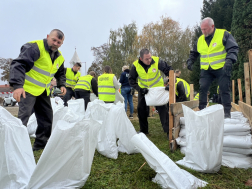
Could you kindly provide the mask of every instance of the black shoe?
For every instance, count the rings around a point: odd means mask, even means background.
[[[228,118],[232,118],[231,117],[230,111],[229,113],[225,113],[224,115],[224,119]]]
[[[38,151],[44,149],[44,147],[38,148],[33,147],[33,151]]]
[[[131,113],[129,116],[130,119],[133,119],[133,115]]]

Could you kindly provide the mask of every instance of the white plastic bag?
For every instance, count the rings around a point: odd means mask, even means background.
[[[224,136],[232,135],[235,136],[244,136],[252,134],[251,133],[251,131],[246,131],[244,132],[235,132],[225,133],[224,131]]]
[[[237,123],[235,124],[231,123],[227,123],[225,124],[224,125],[224,133],[240,132],[244,132],[252,130],[251,129],[251,128],[249,124],[250,123]]]
[[[71,123],[65,122],[67,121],[59,120],[43,152],[33,173],[27,188],[41,188],[45,189],[62,188],[81,188],[85,183],[90,173],[92,163],[96,145],[97,143],[97,135],[101,125],[99,122],[92,120],[83,120],[79,122]]]
[[[194,188],[203,187],[207,185],[207,183],[195,177],[186,171],[181,169],[165,154],[156,147],[143,133],[139,133],[139,134],[134,135],[131,140],[131,141],[138,149],[144,157],[147,162],[151,168],[155,170],[157,173],[155,177],[154,179],[153,177],[153,182],[158,183],[163,188],[179,189],[181,188],[186,189],[190,189]]]
[[[242,149],[248,148],[252,148],[252,142],[251,135],[243,136],[235,136],[227,135],[229,136],[224,136],[223,142],[223,146],[227,147],[236,148],[244,148]]]
[[[30,177],[36,166],[34,156],[32,150],[30,139],[26,127],[22,124],[21,120],[11,115],[7,110],[0,106],[0,189],[14,189],[16,188],[21,189],[25,189],[29,181]]]
[[[146,105],[149,106],[161,106],[167,104],[169,100],[169,93],[166,89],[165,91],[165,87],[153,87],[155,88],[150,88],[148,92],[145,96]]]
[[[221,166],[222,158],[223,137],[224,117],[223,105],[214,105],[206,108],[200,111],[196,111],[196,112],[184,105],[182,105],[185,119],[186,129],[186,141],[187,145],[185,157],[181,160],[177,162],[179,164],[195,170],[202,172],[211,173],[218,172]]]
[[[37,125],[37,120],[34,112],[30,117],[27,124],[27,129],[30,136],[34,138],[36,137],[35,134],[37,129],[38,123]]]
[[[242,154],[247,155],[252,154],[252,149],[246,148],[247,149],[241,148],[235,148],[227,147],[223,147],[223,152],[228,152]]]
[[[116,98],[114,102],[116,104],[118,102],[124,103],[124,97],[120,94],[118,90],[116,90],[115,94],[115,98]]]

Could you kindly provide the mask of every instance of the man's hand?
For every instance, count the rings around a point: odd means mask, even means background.
[[[193,62],[190,60],[188,60],[187,63],[187,67],[191,72],[193,69]]]
[[[66,89],[63,85],[60,89],[61,89],[61,94],[64,96],[66,93]]]
[[[143,96],[144,95],[148,93],[148,88],[140,88],[140,92]]]
[[[14,90],[13,94],[13,98],[16,99],[17,102],[20,102],[20,98],[22,94],[23,98],[26,98],[25,92],[23,88],[19,88],[15,90]]]
[[[228,59],[226,59],[226,61],[224,65],[223,69],[227,76],[231,76],[232,68],[232,60]]]

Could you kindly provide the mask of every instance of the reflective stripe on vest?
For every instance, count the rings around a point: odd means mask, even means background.
[[[72,68],[67,68],[66,73],[66,87],[74,88],[77,82],[77,81],[81,74],[79,73],[81,72],[77,72],[75,75],[74,72],[73,73]]]
[[[91,75],[87,75],[85,76],[81,76],[78,81],[74,89],[83,89],[89,91],[91,91],[91,81],[93,77]]]
[[[176,95],[178,96],[177,84],[181,81],[183,83],[185,91],[186,97],[188,98],[190,94],[190,85],[184,80],[180,78],[176,78],[175,88],[176,90]]]
[[[43,40],[39,40],[35,41],[28,42],[30,43],[36,43],[38,46],[40,52],[40,56],[39,59],[34,62],[34,66],[32,67],[30,71],[25,73],[25,80],[24,85],[23,87],[25,91],[35,96],[39,96],[40,95],[46,90],[48,96],[50,93],[50,89],[51,81],[55,74],[58,70],[61,65],[63,64],[64,60],[63,56],[62,56],[60,51],[59,50],[60,56],[55,59],[54,63],[53,64],[49,53],[46,49],[45,49]]]
[[[204,35],[200,36],[200,37],[197,44],[197,49],[201,56],[200,57],[200,61],[201,69],[207,70],[209,67],[210,65],[213,70],[222,68],[224,66],[227,52],[226,51],[222,41],[223,41],[223,37],[226,30],[218,29],[216,29],[212,40],[208,47],[205,39]]]
[[[98,97],[99,99],[104,101],[111,102],[115,101],[115,93],[116,91],[113,82],[114,74],[109,74],[105,73],[98,77]]]
[[[197,94],[194,98],[194,100],[198,100],[199,98],[199,93],[197,93]]]
[[[143,67],[139,64],[139,60],[134,61],[133,63],[136,68],[136,70],[138,74],[138,83],[139,87],[144,88],[162,87],[161,86],[163,87],[163,80],[161,76],[160,72],[158,68],[159,57],[152,56],[152,58],[154,61],[153,65],[152,63],[150,67],[150,69],[149,67],[147,74]]]

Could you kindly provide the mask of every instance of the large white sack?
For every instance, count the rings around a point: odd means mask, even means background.
[[[252,149],[248,148],[245,149],[241,148],[235,148],[227,147],[223,147],[223,152],[228,152],[242,154],[247,155],[252,154]]]
[[[25,189],[29,181],[30,177],[36,166],[34,156],[32,150],[30,139],[26,127],[22,124],[21,120],[11,115],[7,110],[0,106],[0,189]]]
[[[181,160],[177,162],[179,164],[195,170],[202,172],[211,173],[218,172],[221,166],[222,158],[223,137],[224,117],[223,105],[214,105],[206,108],[200,111],[196,111],[196,112],[184,105],[182,105],[185,119],[186,129],[186,141],[187,145],[185,157]]]
[[[249,123],[238,123],[234,124],[230,123],[226,123],[225,125],[224,123],[224,133],[237,132],[241,132],[250,131],[251,129]]]
[[[223,146],[227,147],[238,148],[252,148],[252,142],[251,135],[243,136],[235,136],[227,135],[229,136],[224,136],[223,142]]]
[[[97,143],[97,135],[101,125],[99,122],[92,120],[83,120],[79,122],[69,123],[63,120],[59,120],[45,148],[31,177],[29,184],[27,188],[32,188],[36,189],[41,188],[45,189],[64,188],[81,188],[85,183],[90,173],[92,163],[96,145]]]
[[[222,154],[222,156],[232,156],[244,158],[249,156],[247,155],[237,153],[227,152],[223,151]]]
[[[115,95],[115,99],[114,103],[116,104],[118,102],[124,103],[124,97],[120,94],[118,90],[116,90]]]
[[[27,125],[27,129],[30,136],[34,138],[36,137],[35,135],[37,128],[37,120],[34,112],[29,118]]]
[[[227,123],[231,124],[229,123],[234,124],[246,123],[246,121],[247,123],[246,118],[240,119],[235,119],[231,118],[233,119],[227,118],[225,119],[224,120],[224,124],[229,124]]]
[[[56,107],[53,113],[53,118],[52,129],[52,133],[58,121],[63,119],[63,118],[66,114],[68,111],[68,107],[66,107],[62,104],[61,103],[57,106]]]
[[[150,88],[148,92],[145,96],[146,105],[149,106],[161,106],[167,104],[169,100],[169,91],[165,90],[165,87],[153,87],[155,88]]]
[[[165,154],[156,147],[143,133],[139,133],[139,134],[134,135],[131,140],[131,141],[138,149],[144,157],[147,162],[151,168],[155,170],[157,174],[154,179],[153,177],[153,182],[158,183],[163,188],[179,189],[181,188],[186,189],[190,189],[194,188],[203,187],[207,185],[207,183],[195,177],[186,171],[181,169]]]
[[[186,147],[182,147],[181,145],[180,150],[182,154],[185,154],[186,152]]]
[[[243,168],[245,169],[252,168],[252,158],[250,157],[244,157],[228,156],[222,156],[222,165],[225,166],[232,168]]]
[[[90,100],[91,102],[95,100],[95,99],[99,99],[98,98],[94,93],[90,93]]]
[[[235,132],[225,133],[224,131],[224,136],[232,135],[235,136],[244,136],[252,134],[251,133],[250,129],[249,131],[241,132]]]

